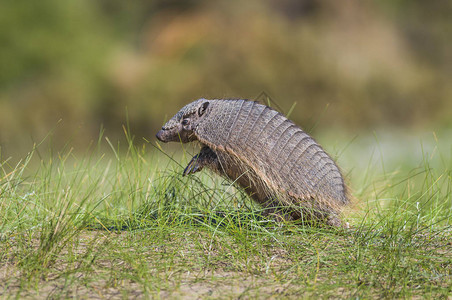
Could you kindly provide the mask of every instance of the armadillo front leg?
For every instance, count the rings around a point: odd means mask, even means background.
[[[214,169],[218,168],[218,164],[219,164],[217,155],[208,147],[204,146],[198,154],[193,157],[185,169],[183,173],[183,177],[184,176],[195,173],[201,171],[204,167],[208,166],[212,169]]]

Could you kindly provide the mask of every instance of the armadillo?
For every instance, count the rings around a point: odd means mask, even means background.
[[[314,139],[282,114],[267,106],[248,100],[215,100],[199,99],[185,106],[165,124],[156,136],[162,142],[172,141],[186,143],[198,140],[202,147],[200,152],[193,157],[183,172],[183,176],[199,172],[205,167],[229,179],[244,190],[250,197],[264,207],[264,212],[279,221],[285,220],[320,221],[314,223],[335,226],[343,226],[339,216],[341,210],[349,201],[347,189],[340,171],[335,162]]]

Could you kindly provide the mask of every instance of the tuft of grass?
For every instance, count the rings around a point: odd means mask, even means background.
[[[409,297],[446,298],[452,294],[452,184],[451,161],[440,153],[436,156],[424,154],[416,167],[407,168],[375,162],[383,167],[378,172],[372,159],[367,167],[353,172],[360,172],[361,186],[353,192],[359,201],[343,216],[353,225],[350,230],[311,227],[289,223],[280,225],[261,217],[260,210],[240,190],[236,190],[229,182],[205,172],[193,176],[181,177],[183,166],[178,161],[189,161],[188,153],[168,155],[156,150],[136,146],[129,132],[124,130],[129,142],[124,149],[106,139],[110,152],[100,151],[99,145],[78,157],[70,147],[58,153],[42,155],[38,146],[15,165],[11,159],[1,160],[0,187],[0,295],[4,297],[109,297],[126,298],[133,297],[268,298],[330,297],[349,298],[400,298]]]

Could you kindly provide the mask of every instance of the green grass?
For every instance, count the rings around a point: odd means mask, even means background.
[[[43,155],[38,146],[17,164],[2,158],[0,178],[0,295],[5,298],[33,297],[118,298],[140,297],[151,298],[184,297],[197,298],[311,298],[409,298],[418,296],[438,299],[452,296],[452,186],[451,159],[437,149],[431,153],[422,153],[421,160],[387,164],[380,142],[376,141],[366,165],[357,167],[349,173],[357,200],[343,215],[353,229],[315,228],[291,224],[278,225],[261,217],[259,208],[226,181],[206,172],[182,178],[183,164],[189,160],[189,154],[167,156],[154,149],[134,147],[130,138],[126,151],[120,151],[107,140],[110,150],[101,152],[99,147],[78,156],[70,149]],[[365,150],[361,147],[350,147],[342,159],[349,164]]]

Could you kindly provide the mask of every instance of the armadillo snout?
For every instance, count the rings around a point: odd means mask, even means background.
[[[156,134],[156,138],[160,141],[165,143],[170,142],[179,142],[186,143],[192,140],[189,139],[189,134],[185,131],[181,131],[176,128],[171,129],[167,129],[163,128]]]
[[[163,129],[161,129],[156,135],[156,137],[159,141],[164,142],[168,142],[167,138],[167,134],[165,134],[165,130]]]

